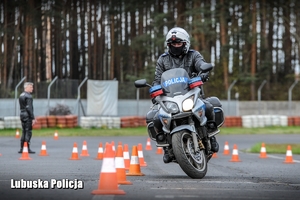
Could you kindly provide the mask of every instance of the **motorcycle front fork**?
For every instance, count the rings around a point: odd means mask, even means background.
[[[190,125],[192,128],[192,136],[194,147],[194,149],[197,153],[197,151],[201,151],[200,150],[198,142],[197,134],[194,122],[192,119],[192,117],[189,117],[188,121]]]

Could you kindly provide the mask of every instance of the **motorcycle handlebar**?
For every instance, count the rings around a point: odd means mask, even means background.
[[[203,82],[205,82],[209,80],[209,72],[203,73],[200,72],[198,75],[196,73],[192,73],[192,78],[199,77],[200,77]]]
[[[208,72],[202,73],[200,72],[198,75],[201,79],[204,83],[205,82],[209,80],[209,70]]]

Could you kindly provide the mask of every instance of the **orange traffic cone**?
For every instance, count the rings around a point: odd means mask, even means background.
[[[112,144],[106,143],[104,154],[101,171],[99,179],[98,188],[98,189],[92,191],[91,193],[95,195],[117,195],[126,194],[125,191],[121,190],[118,188],[117,175],[115,165],[115,157],[114,153],[112,149]]]
[[[19,129],[16,129],[16,133],[15,138],[20,138]]]
[[[28,147],[27,142],[24,142],[23,150],[22,155],[19,159],[20,160],[31,160],[31,158],[29,156],[28,151]]]
[[[99,160],[103,160],[103,147],[101,141],[99,144],[97,157],[94,159]]]
[[[122,184],[129,185],[133,184],[131,182],[126,180],[126,173],[124,159],[123,154],[123,150],[122,145],[118,145],[117,152],[117,154],[115,158],[115,164],[117,176],[118,184]]]
[[[230,162],[240,162],[239,158],[238,153],[237,145],[235,143],[234,145],[232,155],[232,160],[231,158]]]
[[[265,143],[262,143],[260,152],[260,156],[258,157],[263,158],[267,158],[266,150],[265,145]]]
[[[87,142],[85,141],[83,141],[82,151],[80,155],[81,156],[89,156],[88,150],[87,147]]]
[[[69,160],[80,160],[79,156],[78,155],[78,151],[77,144],[78,143],[74,142],[72,153],[71,159],[70,157]]]
[[[146,167],[147,165],[148,164],[144,161],[142,144],[140,142],[138,145],[138,151],[139,163],[141,167]]]
[[[218,158],[217,153],[213,153],[212,158]]]
[[[223,155],[230,155],[229,146],[227,141],[226,140],[224,147]]]
[[[145,150],[152,150],[152,148],[150,138],[148,138],[147,141]]]
[[[125,174],[128,176],[144,176],[143,172],[142,174],[141,171],[139,162],[137,146],[133,146],[132,149],[132,153],[131,157],[130,164],[129,172]]]
[[[284,163],[291,164],[295,163],[293,160],[292,154],[292,150],[290,145],[288,145],[286,153],[286,158],[284,162]]]
[[[125,167],[126,170],[129,170],[130,166],[130,158],[128,148],[128,144],[124,144],[124,148],[123,155]]]
[[[55,131],[54,136],[54,140],[58,140],[58,133],[59,132]]]
[[[42,142],[41,150],[39,156],[48,156],[46,148],[46,143],[47,142],[43,141]]]
[[[163,154],[163,148],[161,147],[157,147],[156,155],[157,154]]]

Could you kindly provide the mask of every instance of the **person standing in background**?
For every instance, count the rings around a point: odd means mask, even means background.
[[[30,142],[32,135],[32,127],[36,122],[34,115],[33,103],[33,99],[31,94],[33,90],[33,83],[31,82],[25,82],[24,85],[24,92],[20,95],[19,99],[20,111],[20,118],[22,125],[22,134],[20,142],[20,151],[17,153],[21,153],[23,152],[24,142],[27,142],[28,146],[28,153],[36,153],[30,149]]]

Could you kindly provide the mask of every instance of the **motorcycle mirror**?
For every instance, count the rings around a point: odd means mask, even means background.
[[[212,63],[206,63],[202,64],[200,68],[203,74],[204,73],[212,70],[213,68],[214,67]]]
[[[141,80],[136,80],[134,83],[135,87],[137,88],[141,88],[147,86],[147,82],[146,79],[139,79]]]

